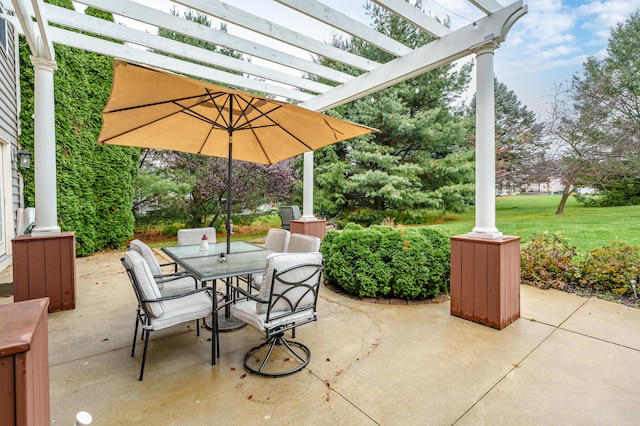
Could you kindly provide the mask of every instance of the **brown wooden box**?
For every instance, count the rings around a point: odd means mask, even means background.
[[[520,237],[508,236],[492,240],[476,238],[460,235],[451,238],[451,314],[498,329],[502,329],[520,317]]]
[[[16,425],[20,426],[35,425],[50,425],[49,370],[48,361],[48,336],[47,309],[49,302],[48,298],[43,298],[10,304],[0,305],[0,390],[0,425]]]
[[[327,222],[323,219],[315,219],[311,220],[290,220],[290,232],[309,235],[317,237],[321,239],[326,235],[326,226]]]
[[[46,297],[50,298],[49,312],[75,309],[76,292],[75,287],[75,234],[71,232],[64,232],[56,235],[34,237],[30,235],[22,235],[12,239],[14,301],[21,301]]]

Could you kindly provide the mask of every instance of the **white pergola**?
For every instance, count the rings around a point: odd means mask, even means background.
[[[53,73],[56,69],[54,43],[65,45],[166,69],[198,78],[220,82],[241,89],[251,89],[276,97],[292,99],[308,109],[321,112],[371,94],[395,84],[470,55],[476,55],[476,113],[476,224],[472,233],[475,237],[494,239],[502,236],[495,225],[494,52],[505,39],[512,25],[528,11],[521,0],[505,7],[496,0],[469,0],[470,4],[482,12],[482,17],[459,28],[448,28],[403,0],[371,0],[376,4],[435,37],[434,41],[417,49],[413,49],[316,0],[264,0],[259,3],[263,11],[277,4],[287,7],[294,15],[316,20],[377,47],[393,55],[395,59],[383,64],[343,51],[302,32],[289,29],[286,21],[266,20],[258,9],[250,13],[220,0],[172,0],[173,4],[193,9],[262,37],[259,43],[252,37],[238,36],[198,24],[131,0],[82,0],[78,2],[142,23],[188,36],[241,52],[255,60],[243,61],[155,35],[132,26],[108,22],[37,0],[12,0],[12,15],[5,16],[25,35],[32,53],[31,59],[35,72],[35,188],[37,227],[33,231],[34,236],[60,233],[57,218]],[[313,219],[313,151],[304,155],[304,190],[303,219]],[[315,56],[326,57],[361,70],[362,74],[356,77],[319,65],[311,59]],[[318,76],[336,84],[332,86],[303,78],[303,74]],[[306,58],[289,52],[282,43],[305,52]],[[90,33],[124,42],[119,43],[76,32],[71,29]],[[168,57],[153,51],[161,51],[177,57]]]

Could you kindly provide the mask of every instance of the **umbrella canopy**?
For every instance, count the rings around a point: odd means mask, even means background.
[[[173,150],[227,158],[229,135],[233,134],[233,159],[271,165],[290,157],[371,132],[375,129],[338,119],[290,104],[203,82],[161,70],[116,59],[112,91],[108,102],[103,111],[103,125],[99,139],[100,143]]]
[[[203,82],[162,70],[116,59],[111,95],[103,111],[103,124],[98,143],[172,150],[228,158],[227,225],[227,252],[230,239],[231,180],[231,160],[235,159],[270,165],[290,157],[358,136],[376,131],[372,128],[345,121],[290,104]]]

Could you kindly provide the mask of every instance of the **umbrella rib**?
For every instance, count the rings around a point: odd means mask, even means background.
[[[200,98],[204,96],[200,94],[200,95],[189,96],[187,97],[162,101],[143,104],[122,108],[112,110],[108,111],[103,111],[103,113],[108,113],[110,114],[124,111],[137,110],[135,109],[145,108],[172,103],[176,104],[182,107],[178,102]]]
[[[137,109],[141,108],[167,104],[171,103],[181,108],[180,110],[164,115],[153,120],[139,125],[128,130],[101,141],[103,143],[135,131],[149,125],[160,121],[177,114],[183,113],[192,117],[219,127],[224,128],[224,127],[206,117],[191,110],[192,107],[185,106],[179,103],[181,101],[189,100],[203,97],[203,95],[186,97],[175,100],[165,101],[133,106],[133,107],[124,108],[108,111],[109,114]],[[205,102],[205,101],[197,103],[196,106]]]
[[[333,131],[334,137],[337,141],[338,138],[336,134],[337,133],[341,134],[339,135],[344,135],[344,133],[339,131],[340,130],[336,129],[330,125],[330,124],[325,117],[324,121],[327,126]]]

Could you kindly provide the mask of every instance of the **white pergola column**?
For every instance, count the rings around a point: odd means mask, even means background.
[[[495,227],[495,114],[494,91],[494,69],[493,65],[494,51],[498,46],[493,42],[480,46],[476,51],[477,64],[476,89],[476,224],[470,235],[478,238],[494,239],[502,237],[502,233]]]
[[[42,58],[31,56],[31,61],[34,67],[35,74],[34,95],[35,99],[34,116],[34,159],[36,214],[36,226],[32,232],[32,236],[52,235],[60,233],[60,228],[57,223],[56,159],[54,79],[53,73],[57,68],[57,64],[53,61]]]
[[[314,172],[313,168],[314,160],[313,150],[308,152],[304,153],[303,173],[303,214],[300,220],[310,220],[315,219],[313,211],[313,188],[314,184],[313,177]]]

